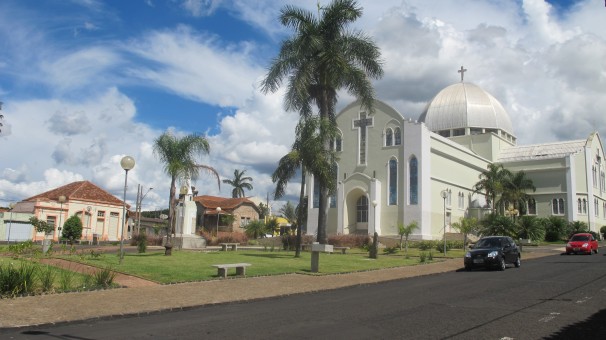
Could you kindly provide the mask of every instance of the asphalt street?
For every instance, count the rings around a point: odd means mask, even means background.
[[[199,307],[177,312],[162,312],[140,317],[123,317],[25,329],[16,329],[0,332],[0,338],[15,339],[214,339],[240,338],[247,339],[287,338],[292,339],[506,339],[567,339],[588,336],[595,339],[606,338],[606,255],[556,255],[522,262],[522,268],[509,267],[504,272],[477,270],[470,272],[460,271],[350,287],[336,290],[266,299],[243,303],[234,303]]]

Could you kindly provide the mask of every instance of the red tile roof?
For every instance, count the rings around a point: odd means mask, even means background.
[[[206,214],[212,214],[217,207],[221,207],[222,211],[227,213],[231,212],[240,206],[245,204],[253,206],[254,208],[258,210],[256,204],[247,198],[227,198],[205,195],[201,196],[197,196],[193,198],[193,201],[197,202],[203,206],[206,210]]]
[[[66,196],[67,201],[76,200],[97,203],[102,203],[122,206],[123,201],[117,198],[108,192],[88,181],[78,181],[31,197],[24,200],[25,201],[32,201],[45,200],[58,201],[59,196]],[[130,208],[128,204],[125,207]]]

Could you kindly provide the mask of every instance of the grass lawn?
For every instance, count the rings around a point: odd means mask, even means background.
[[[163,251],[152,251],[141,254],[134,254],[126,253],[121,265],[116,254],[104,254],[95,258],[91,257],[76,257],[66,256],[64,258],[82,261],[88,264],[103,268],[109,265],[118,271],[162,283],[169,283],[206,280],[217,278],[217,269],[211,266],[215,264],[242,263],[252,263],[247,269],[247,276],[256,276],[273,275],[289,273],[306,273],[310,274],[311,256],[310,252],[302,252],[300,258],[295,258],[293,251],[273,251],[251,250],[202,252],[198,251],[173,251],[173,256],[164,256]],[[420,264],[419,249],[409,249],[409,258],[404,257],[404,251],[389,255],[379,254],[378,259],[370,259],[367,252],[360,249],[352,249],[345,255],[339,253],[329,254],[320,253],[319,274],[342,273],[414,265]],[[460,250],[453,250],[448,252],[448,257],[462,257],[464,253]],[[434,261],[439,260],[442,254],[432,251]],[[424,252],[428,257],[429,251]]]

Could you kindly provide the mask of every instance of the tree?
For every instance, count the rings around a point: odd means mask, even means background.
[[[81,219],[78,216],[74,215],[67,219],[63,225],[62,233],[62,237],[68,240],[71,246],[73,245],[75,240],[82,238],[82,229],[83,227]]]
[[[369,78],[380,78],[383,74],[379,49],[369,38],[358,31],[347,30],[347,26],[362,16],[362,10],[354,0],[335,0],[325,7],[318,7],[318,17],[312,12],[289,5],[282,8],[280,18],[281,24],[294,30],[294,35],[282,43],[280,53],[273,61],[261,86],[263,92],[276,92],[280,87],[285,77],[289,82],[284,100],[286,109],[297,111],[303,117],[309,117],[313,114],[312,106],[316,105],[322,128],[328,126],[336,129],[336,116],[337,90],[345,88],[349,94],[357,97],[365,111],[372,114],[375,95]],[[326,225],[329,193],[335,189],[327,180],[328,176],[313,169],[308,169],[318,178],[320,190],[317,239],[322,244],[327,244]],[[323,150],[330,151],[332,142],[325,130],[320,130]]]
[[[545,230],[545,241],[552,242],[559,241],[566,237],[566,231],[568,222],[564,219],[560,217],[556,216],[549,216],[551,217],[539,219],[542,223]]]
[[[274,198],[279,199],[284,195],[287,184],[295,175],[300,168],[301,172],[301,179],[299,201],[298,207],[306,207],[305,188],[307,169],[314,169],[316,174],[325,174],[330,177],[325,179],[326,184],[335,179],[335,176],[332,171],[335,168],[330,165],[336,158],[335,152],[332,149],[327,152],[323,149],[322,139],[319,134],[320,128],[320,120],[316,118],[311,117],[306,119],[302,118],[296,128],[296,137],[292,147],[291,151],[280,159],[278,166],[272,175],[272,181],[277,184],[274,193]],[[306,222],[306,210],[302,209],[298,209],[297,218],[297,234],[295,244],[295,257],[300,257],[302,234],[302,227]],[[338,130],[327,127],[325,130],[329,133],[331,137],[336,138]]]
[[[459,232],[463,233],[464,237],[464,248],[467,244],[467,236],[476,232],[478,228],[478,221],[477,219],[473,217],[469,218],[465,218],[463,217],[459,219],[459,222],[452,223],[452,227],[459,231]]]
[[[589,232],[589,229],[587,223],[582,221],[573,221],[568,223],[567,228],[567,238],[570,238],[573,234],[580,233],[585,233]]]
[[[503,193],[504,178],[510,175],[510,172],[504,168],[502,164],[496,163],[488,164],[487,170],[483,171],[479,176],[480,180],[474,186],[474,193],[482,193],[486,198],[487,203],[491,206],[493,214],[497,212],[496,207],[497,198]]]
[[[245,234],[249,237],[256,239],[260,237],[264,237],[266,233],[267,229],[267,228],[265,224],[262,220],[254,220],[250,222],[245,226]]]
[[[230,231],[233,231],[233,223],[235,222],[236,218],[233,214],[223,214],[220,219],[222,224],[225,225],[227,225]]]
[[[478,232],[482,236],[498,235],[505,236],[516,237],[516,226],[513,221],[509,218],[501,215],[495,214],[488,214],[485,218],[480,221],[480,228]]]
[[[218,185],[220,189],[220,180],[219,175],[216,170],[209,166],[196,164],[195,156],[199,154],[208,154],[210,150],[210,146],[206,138],[194,134],[185,136],[181,138],[175,136],[169,132],[165,132],[154,141],[154,152],[163,164],[165,173],[170,176],[171,180],[169,198],[168,227],[166,249],[165,255],[171,255],[171,250],[172,246],[170,242],[171,235],[174,230],[176,183],[177,179],[189,179],[194,180],[198,178],[200,168],[216,176]]]
[[[526,193],[528,190],[536,191],[536,187],[534,185],[532,180],[526,177],[526,174],[523,170],[515,173],[507,172],[503,172],[502,184],[503,192],[501,198],[503,205],[506,202],[512,205],[514,209],[518,210],[521,215],[526,214],[526,202],[530,199],[530,195]]]
[[[543,224],[534,216],[522,216],[517,222],[518,229],[517,236],[522,239],[527,239],[531,240],[540,241],[544,239],[545,235],[545,230]]]
[[[223,182],[232,186],[233,187],[232,194],[232,198],[238,198],[245,197],[244,189],[249,190],[249,191],[253,189],[252,183],[247,183],[253,181],[252,177],[247,176],[243,177],[246,170],[240,171],[236,169],[234,171],[234,179],[224,179]]]
[[[266,216],[269,216],[270,213],[269,206],[260,202],[258,206],[258,207],[260,211],[259,215],[259,219],[265,219]]]
[[[412,222],[405,226],[402,222],[398,223],[398,233],[400,236],[400,250],[402,250],[402,245],[404,237],[405,239],[405,253],[407,256],[408,244],[408,240],[410,235],[418,226],[417,222],[416,221],[412,221]]]
[[[38,218],[34,217],[30,217],[29,221],[35,228],[37,232],[43,232],[45,235],[50,234],[54,231],[55,226],[51,224],[49,224],[45,221],[39,220]]]
[[[273,217],[268,220],[266,224],[266,232],[272,234],[272,236],[276,234],[276,232],[279,232],[280,226],[278,222],[277,218]]]

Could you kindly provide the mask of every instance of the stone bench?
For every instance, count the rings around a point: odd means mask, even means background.
[[[346,254],[346,251],[350,249],[350,247],[333,247],[334,250],[337,251],[335,250],[340,250],[342,254]]]
[[[227,248],[230,247],[232,251],[237,251],[237,246],[240,244],[238,243],[220,243],[221,247],[222,247],[221,250],[223,251],[227,251]]]
[[[235,264],[220,264],[212,265],[212,267],[214,267],[218,269],[218,276],[225,278],[227,278],[227,270],[230,268],[236,268],[236,275],[243,276],[245,276],[246,268],[247,267],[252,265],[249,263],[237,263]]]

